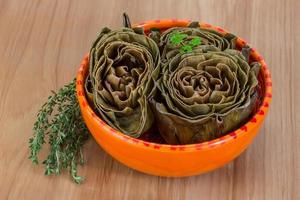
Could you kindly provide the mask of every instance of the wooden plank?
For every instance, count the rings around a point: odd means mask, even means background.
[[[300,69],[298,60],[300,41],[300,3],[296,0],[249,0],[245,1],[233,0],[189,1],[155,0],[151,1],[123,0],[58,1],[46,0],[36,1],[0,0],[0,128],[0,199],[146,199],[278,199],[300,199],[300,137],[297,131],[300,127],[300,91]],[[98,32],[103,26],[116,27],[121,25],[121,15],[124,10],[131,16],[132,22],[164,18],[181,18],[199,20],[223,27],[249,41],[264,57],[272,73],[274,95],[270,112],[258,136],[249,149],[233,162],[218,170],[204,175],[186,178],[163,178],[147,175],[131,170],[111,158],[91,139],[84,148],[87,162],[79,173],[87,178],[83,185],[75,185],[66,173],[58,177],[47,177],[43,175],[43,166],[33,166],[28,159],[28,140],[31,135],[36,113],[47,97],[51,89],[56,89],[73,79],[80,62]]]

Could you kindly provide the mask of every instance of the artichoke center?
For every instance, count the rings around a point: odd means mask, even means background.
[[[146,56],[140,51],[136,49],[130,45],[123,44],[117,45],[112,47],[112,51],[107,57],[113,61],[111,67],[108,68],[108,72],[104,78],[104,82],[106,87],[110,92],[113,96],[117,96],[120,101],[125,101],[130,99],[131,94],[137,87],[140,83],[141,78],[142,78],[145,71],[146,65],[147,60],[145,58]]]

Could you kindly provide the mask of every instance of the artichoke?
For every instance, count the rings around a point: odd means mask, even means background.
[[[221,50],[230,49],[235,49],[236,45],[237,37],[231,33],[227,33],[224,35],[214,30],[210,29],[200,28],[198,22],[193,22],[187,27],[176,27],[168,29],[161,34],[157,31],[153,30],[149,36],[156,40],[161,50],[161,57],[163,62],[171,58],[180,52],[188,52],[194,49],[201,48],[202,45],[212,45],[216,47]]]
[[[144,35],[143,32],[134,30],[130,28],[124,28],[113,31],[107,28],[104,28],[93,44],[90,51],[89,58],[89,74],[86,80],[85,86],[87,95],[90,103],[103,120],[112,127],[119,130],[127,135],[134,137],[138,137],[151,127],[154,118],[150,108],[148,99],[155,94],[155,89],[154,85],[159,73],[159,69],[160,57],[159,50],[155,42],[150,38]]]
[[[222,52],[219,47],[203,45],[189,53],[178,53],[169,58],[166,63],[162,63],[162,71],[161,76],[157,82],[160,94],[151,99],[151,104],[155,114],[156,122],[161,133],[165,140],[170,144],[188,144],[206,141],[219,137],[230,131],[239,127],[251,114],[256,103],[258,95],[256,88],[258,84],[257,75],[260,68],[260,64],[255,62],[248,64],[248,58],[244,56],[239,51],[227,48]],[[244,50],[246,56],[250,48]],[[183,30],[192,30],[183,28]]]

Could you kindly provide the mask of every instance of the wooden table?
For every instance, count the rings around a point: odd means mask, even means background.
[[[0,148],[0,199],[139,199],[273,199],[300,199],[300,105],[300,63],[298,59],[300,55],[300,2],[296,0],[251,0],[243,1],[237,0],[185,1],[167,0],[163,1],[129,0],[120,1],[114,0],[92,0],[88,1],[54,0],[0,0]],[[28,140],[32,133],[32,127],[38,110],[45,101],[51,89],[55,90],[72,80],[83,56],[88,50],[97,33],[103,26],[116,27],[121,26],[121,13],[127,11],[133,22],[163,18],[183,18],[199,20],[223,27],[249,41],[264,57],[272,73],[274,94],[270,112],[259,134],[250,148],[234,161],[220,169],[207,174],[186,178],[162,178],[143,174],[127,168],[110,157],[91,139],[85,147],[87,164],[78,171],[88,179],[81,185],[74,184],[67,173],[60,176],[44,176],[43,165],[35,166],[28,160]]]

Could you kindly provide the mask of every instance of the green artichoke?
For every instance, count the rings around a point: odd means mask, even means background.
[[[190,53],[178,53],[169,58],[166,63],[162,63],[162,71],[161,76],[157,82],[160,94],[151,100],[157,124],[161,134],[168,143],[173,144],[188,144],[206,141],[219,137],[232,130],[237,128],[246,120],[252,112],[258,96],[255,88],[258,84],[257,75],[260,68],[260,64],[256,62],[249,65],[246,58],[239,51],[227,48],[222,52],[219,47],[205,45],[195,49]],[[183,30],[193,31],[193,30],[182,28]],[[168,29],[166,34],[171,33]],[[181,28],[170,29],[177,30]]]
[[[85,84],[86,92],[90,102],[103,120],[111,126],[132,137],[138,137],[148,129],[150,128],[153,122],[153,115],[150,108],[148,99],[155,94],[155,89],[154,85],[159,73],[159,69],[160,57],[159,50],[155,42],[150,38],[146,36],[141,32],[128,28],[124,28],[120,30],[112,31],[108,28],[104,28],[92,46],[89,56],[89,74]]]
[[[200,28],[198,22],[193,22],[187,27],[176,27],[168,29],[161,34],[157,31],[151,31],[150,35],[158,44],[161,51],[161,56],[162,62],[165,62],[180,52],[185,51],[183,52],[188,52],[194,49],[201,48],[202,45],[213,45],[221,50],[230,49],[235,49],[236,45],[237,37],[230,33],[223,35],[215,30],[209,29]]]

